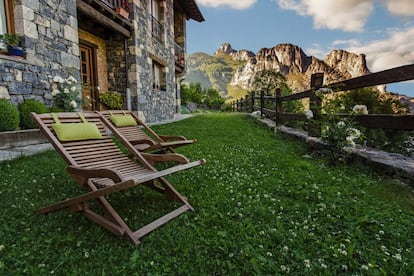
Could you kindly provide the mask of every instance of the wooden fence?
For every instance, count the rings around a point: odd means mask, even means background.
[[[312,111],[314,120],[317,121],[322,115],[320,111],[322,103],[320,98],[315,93],[319,88],[323,87],[323,73],[316,73],[311,76],[311,88],[307,90],[282,97],[280,89],[276,89],[275,96],[266,96],[263,90],[259,95],[251,94],[232,103],[232,111],[247,112],[259,111],[268,118],[273,118],[277,126],[289,121],[306,121],[308,120],[303,113],[291,113],[283,112],[282,103],[285,102],[309,99],[309,109]],[[414,80],[414,64],[398,67],[334,83],[327,85],[334,93],[344,91],[392,83],[400,82],[410,80]],[[401,130],[414,130],[414,114],[369,114],[367,115],[359,115],[355,116],[355,120],[362,126],[369,128],[375,128]],[[320,137],[321,133],[321,129],[318,125],[314,124],[309,126],[308,131],[310,136]],[[266,103],[272,102],[275,109],[270,109],[266,108]],[[346,117],[346,114],[338,114],[339,116]]]

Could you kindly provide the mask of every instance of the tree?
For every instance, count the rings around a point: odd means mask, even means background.
[[[254,90],[259,92],[262,91],[269,95],[273,93],[274,92],[276,88],[280,88],[287,87],[286,82],[286,77],[282,74],[280,72],[269,70],[264,70],[256,73],[252,86]]]

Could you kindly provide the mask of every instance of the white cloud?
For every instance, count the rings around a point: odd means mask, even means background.
[[[326,54],[320,44],[313,44],[311,48],[307,48],[305,51],[306,55],[311,56],[317,57],[318,58],[322,58],[322,60],[325,54],[326,56]]]
[[[250,7],[255,3],[258,1],[256,0],[197,0],[197,3],[204,6],[217,8],[220,7],[227,7],[235,9],[246,9]]]
[[[357,54],[364,53],[366,56],[368,67],[372,72],[375,72],[403,65],[414,63],[414,26],[406,30],[392,31],[388,38],[369,42],[363,45],[356,46],[351,44],[344,48],[349,51]]]
[[[332,42],[333,47],[334,46],[338,46],[345,45],[348,47],[356,47],[360,46],[360,41],[356,39],[351,39],[347,40],[336,40]]]
[[[279,5],[283,9],[296,11],[300,15],[305,15],[312,16],[313,18],[315,28],[320,28],[337,29],[352,32],[359,32],[363,31],[364,26],[369,16],[372,12],[374,7],[373,0],[337,0],[333,1],[321,0],[275,0]]]
[[[385,5],[389,12],[395,15],[400,16],[414,16],[414,4],[413,0],[385,0]]]

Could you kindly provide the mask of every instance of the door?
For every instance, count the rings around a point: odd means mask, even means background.
[[[82,87],[83,110],[87,111],[91,111],[96,110],[98,101],[98,96],[95,90],[96,70],[94,65],[95,63],[95,52],[94,48],[80,43],[79,49],[80,47],[80,68]]]

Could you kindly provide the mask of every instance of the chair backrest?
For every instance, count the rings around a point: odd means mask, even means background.
[[[112,115],[122,115],[127,114],[132,116],[137,123],[137,126],[129,126],[117,127],[118,131],[129,141],[134,142],[132,141],[147,140],[152,141],[156,143],[164,142],[161,137],[160,137],[146,124],[141,120],[139,118],[135,113],[127,110],[107,110],[98,112],[103,116],[109,121],[112,121],[108,118]]]
[[[96,125],[102,135],[102,139],[93,139],[73,141],[60,141],[51,125],[56,122],[50,113],[42,114],[32,113],[32,116],[42,132],[48,139],[60,155],[68,165],[72,165],[84,168],[100,168],[105,167],[118,170],[122,173],[139,170],[140,168],[145,169],[154,170],[138,152],[134,152],[134,156],[138,154],[137,160],[140,164],[132,160],[124,153],[120,149],[115,143],[109,133],[99,114],[91,112],[84,112],[84,116],[87,121]],[[55,113],[62,124],[67,123],[81,123],[82,120],[77,113]],[[85,183],[78,183],[82,185]]]

